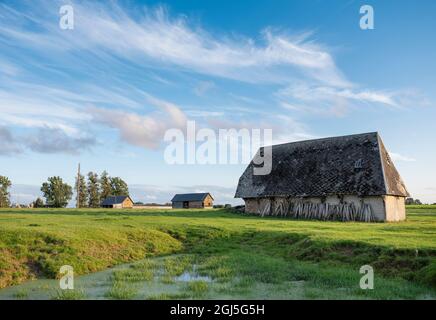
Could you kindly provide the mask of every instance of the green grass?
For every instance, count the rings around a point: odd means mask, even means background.
[[[302,221],[278,218],[262,218],[236,214],[223,210],[128,210],[76,209],[0,209],[0,287],[5,287],[33,278],[45,277],[56,278],[61,265],[73,265],[75,274],[85,274],[105,269],[118,264],[149,258],[140,263],[114,272],[112,279],[113,284],[106,294],[109,299],[132,299],[138,293],[134,283],[152,280],[157,270],[163,269],[162,282],[171,284],[176,277],[198,265],[198,273],[215,279],[213,284],[206,283],[206,291],[195,281],[187,284],[187,296],[212,298],[215,294],[228,292],[249,297],[264,289],[291,297],[296,292],[307,298],[424,298],[435,295],[436,263],[436,206],[408,206],[408,221],[397,223],[378,223]],[[363,264],[370,264],[375,270],[377,290],[361,290],[358,286],[360,275],[358,271]],[[180,254],[163,258],[159,266],[152,257]]]

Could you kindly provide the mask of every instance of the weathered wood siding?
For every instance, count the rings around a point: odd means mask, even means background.
[[[203,208],[203,202],[201,201],[189,201],[189,208]]]
[[[209,195],[208,194],[204,201],[204,207],[212,207],[213,205],[213,200],[211,196]]]
[[[405,219],[405,206],[403,197],[384,196],[372,196],[362,197],[351,195],[339,196],[329,196],[324,199],[319,197],[303,198],[276,197],[262,198],[250,198],[244,199],[246,212],[263,216],[281,216],[295,218],[327,220],[354,221],[401,221]]]
[[[183,203],[182,201],[178,202],[174,202],[176,201],[172,202],[172,208],[177,209],[182,209],[183,207]]]
[[[129,199],[131,198],[127,198],[123,201],[122,206],[122,208],[133,208],[133,202]]]
[[[213,206],[213,200],[211,196],[209,194],[205,199],[204,201],[188,201],[188,208],[198,209],[201,208],[208,208]],[[172,203],[172,208],[179,209],[180,209],[184,208],[184,204],[186,201],[174,201]]]

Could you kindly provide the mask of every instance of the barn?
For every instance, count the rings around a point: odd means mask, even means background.
[[[130,196],[109,196],[101,203],[101,207],[106,208],[133,208],[133,202]]]
[[[190,208],[212,208],[214,200],[210,193],[188,193],[186,194],[177,194],[171,199],[172,204],[172,208],[183,208],[187,209]]]
[[[269,175],[253,175],[254,162],[250,163],[240,178],[235,197],[245,200],[245,212],[263,216],[278,216],[307,219],[350,221],[400,221],[405,219],[405,198],[409,194],[378,133],[374,132],[361,134],[327,138],[281,144],[272,146],[272,169]]]

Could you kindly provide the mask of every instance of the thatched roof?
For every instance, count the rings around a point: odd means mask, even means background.
[[[251,162],[241,177],[235,194],[235,198],[246,198],[276,196],[286,196],[301,197],[310,196],[317,197],[331,195],[354,195],[365,196],[384,195],[409,196],[402,180],[387,152],[377,132],[296,142],[277,145],[272,146],[272,172],[267,175],[253,175],[253,169],[255,165]]]

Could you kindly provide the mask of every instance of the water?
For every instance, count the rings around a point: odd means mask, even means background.
[[[153,279],[149,281],[125,282],[127,286],[134,286],[136,293],[133,299],[146,299],[152,297],[158,297],[161,295],[176,295],[182,293],[186,284],[191,281],[205,281],[211,284],[212,280],[210,277],[198,275],[196,271],[196,265],[193,265],[191,269],[176,277],[172,277],[171,283],[163,283],[161,279],[165,272],[161,269],[155,270]],[[21,284],[5,288],[0,290],[0,300],[13,300],[20,299],[43,300],[52,299],[56,298],[60,291],[59,280],[49,279],[38,279],[27,281]],[[137,261],[139,262],[121,265],[91,274],[74,277],[74,289],[84,294],[84,298],[89,299],[108,299],[107,293],[112,287],[113,282],[112,275],[116,270],[131,270],[132,265],[139,264],[144,261]],[[162,258],[157,258],[149,260],[159,261]]]

